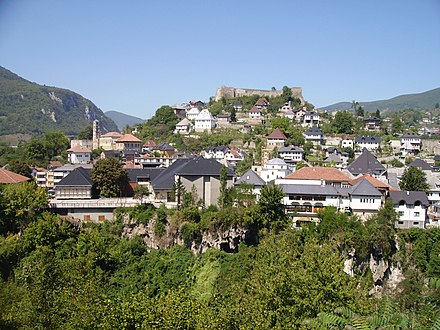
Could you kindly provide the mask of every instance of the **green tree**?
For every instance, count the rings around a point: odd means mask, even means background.
[[[12,160],[8,165],[8,170],[9,170],[15,173],[25,176],[29,178],[32,178],[31,170],[27,163],[24,162],[20,160]]]
[[[93,126],[90,124],[88,125],[82,129],[78,135],[78,139],[83,140],[92,140],[93,136]]]
[[[284,193],[279,185],[270,184],[262,187],[258,205],[258,211],[260,224],[265,228],[274,229],[277,231],[283,229],[287,224],[287,218],[284,212],[284,207],[282,203],[282,200],[284,196]]]
[[[14,231],[18,230],[23,231],[29,223],[35,220],[48,206],[48,198],[44,188],[39,187],[33,182],[25,182],[23,183],[7,185],[0,196],[0,206],[2,206],[4,214],[4,219],[0,219],[4,228]]]
[[[394,134],[401,133],[404,127],[403,123],[400,117],[398,116],[394,116],[391,123],[391,128],[392,134]]]
[[[231,123],[232,122],[236,122],[237,120],[236,115],[236,111],[235,107],[231,107],[230,116]]]
[[[290,126],[290,121],[288,118],[284,117],[276,117],[272,119],[271,122],[272,129],[276,129],[277,128],[281,129],[281,131],[286,132],[287,132]]]
[[[90,172],[90,176],[96,187],[101,197],[117,197],[122,195],[123,189],[128,182],[128,178],[127,171],[122,166],[121,162],[113,158],[106,158],[97,161]]]
[[[421,191],[425,192],[429,189],[429,185],[427,182],[426,174],[419,167],[412,166],[405,169],[399,184],[401,189],[405,191]]]
[[[46,146],[47,156],[48,159],[50,160],[57,156],[59,156],[65,154],[67,149],[68,149],[70,144],[69,140],[65,135],[64,133],[59,131],[54,131],[56,132],[49,132],[44,135],[44,142]]]
[[[332,122],[332,126],[334,127],[336,133],[343,134],[351,134],[353,131],[354,124],[354,120],[353,116],[350,112],[346,111],[338,111],[335,116]]]
[[[174,182],[173,187],[173,193],[175,197],[177,203],[178,209],[180,209],[182,205],[182,199],[186,191],[186,190],[183,184],[180,176],[178,176],[177,180]]]
[[[220,170],[220,194],[218,202],[220,207],[221,208],[225,208],[231,206],[232,206],[232,198],[231,189],[227,187],[227,167],[223,165]]]

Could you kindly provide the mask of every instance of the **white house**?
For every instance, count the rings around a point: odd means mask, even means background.
[[[318,145],[323,144],[324,136],[323,132],[316,126],[314,126],[310,128],[304,133],[304,135],[306,142],[309,141],[316,145]]]
[[[275,158],[268,161],[263,165],[263,169],[261,171],[261,177],[265,182],[269,182],[276,179],[280,179],[284,178],[289,174],[292,172],[285,161],[279,158]]]
[[[395,210],[398,214],[399,218],[395,225],[396,228],[407,229],[415,227],[418,228],[425,228],[426,216],[426,210],[429,204],[426,193],[418,191],[390,191],[390,197],[393,201]]]
[[[91,160],[91,150],[85,147],[81,146],[76,146],[67,150],[68,156],[68,161],[72,164],[85,164],[90,162]]]
[[[422,143],[421,137],[414,132],[408,131],[400,138],[400,150],[404,156],[408,154],[417,154],[419,153],[421,149]]]
[[[254,119],[262,119],[263,117],[262,111],[261,108],[257,108],[256,106],[253,106],[249,113],[249,118]]]
[[[201,132],[205,131],[209,132],[214,128],[216,127],[216,123],[214,118],[211,114],[206,108],[199,113],[195,119],[195,131],[197,132]]]
[[[356,136],[355,139],[355,148],[361,150],[365,148],[370,151],[377,150],[380,146],[381,138],[378,136]]]
[[[192,121],[194,121],[199,114],[200,114],[200,110],[198,108],[194,107],[192,108],[186,112],[186,118],[187,118]]]
[[[289,163],[294,163],[305,160],[304,159],[304,151],[302,148],[295,146],[291,145],[286,147],[281,147],[278,151],[279,157],[283,159],[285,162]]]
[[[193,129],[193,125],[188,118],[184,118],[178,123],[176,125],[174,133],[179,134],[189,134]]]
[[[267,138],[267,147],[270,148],[275,148],[275,147],[279,148],[283,147],[287,138],[282,131],[278,128],[276,128]]]
[[[343,139],[341,142],[341,148],[345,148],[348,147],[352,149],[354,149],[354,141],[350,139]]]
[[[316,126],[320,124],[320,114],[312,110],[305,113],[303,119],[303,126],[307,126],[309,127],[313,126]]]

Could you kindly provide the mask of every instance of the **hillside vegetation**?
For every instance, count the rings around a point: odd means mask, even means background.
[[[366,102],[359,102],[366,112],[374,112],[378,109],[382,112],[388,112],[399,111],[407,109],[433,109],[436,105],[440,103],[440,88],[436,88],[422,93],[410,94],[402,95],[385,100],[381,100]],[[335,104],[320,108],[322,110],[331,112],[338,110],[347,110],[352,108],[352,102],[340,102]]]
[[[24,79],[4,68],[0,66],[0,135],[23,133],[38,136],[46,132],[53,131],[62,131],[69,135],[75,135],[81,131],[84,127],[95,119],[99,120],[104,131],[113,131],[117,130],[116,124],[103,113],[95,104],[76,93],[66,89],[44,86],[28,81]]]

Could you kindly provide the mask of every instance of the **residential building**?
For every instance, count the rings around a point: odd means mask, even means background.
[[[278,128],[276,128],[267,138],[267,148],[272,149],[276,147],[276,148],[280,148],[284,146],[287,139],[287,138],[282,131]]]
[[[319,185],[339,187],[349,187],[351,178],[345,174],[340,170],[335,168],[325,167],[304,167],[286,176],[286,180],[278,181],[275,183],[292,184]]]
[[[361,155],[356,158],[352,163],[350,163],[347,169],[352,175],[356,176],[360,174],[371,174],[375,176],[381,176],[386,175],[387,170],[377,159],[371,152],[364,148],[362,151]]]
[[[93,182],[90,177],[90,171],[82,167],[78,167],[73,170],[67,175],[58,182],[55,187],[55,195],[57,199],[92,199],[92,192]]]
[[[390,197],[394,203],[394,207],[399,217],[395,225],[396,228],[404,229],[415,228],[425,228],[425,224],[427,219],[427,213],[426,213],[429,203],[426,193],[418,191],[390,191]]]
[[[261,190],[266,184],[266,182],[255,172],[251,169],[250,169],[239,178],[237,180],[235,183],[236,188],[237,187],[243,184],[248,185],[252,187],[252,192],[256,197],[257,201],[259,197]]]
[[[380,146],[381,138],[378,136],[356,136],[355,139],[355,149],[358,150],[362,150],[365,148],[370,151],[377,150]]]
[[[191,108],[190,110],[186,112],[186,118],[188,118],[189,119],[187,120],[194,121],[200,113],[200,110],[197,108]]]
[[[279,157],[283,159],[286,163],[296,163],[304,160],[304,151],[302,148],[295,146],[291,145],[286,147],[282,147],[278,149],[278,153]]]
[[[177,134],[187,134],[191,133],[193,129],[193,125],[188,118],[183,118],[180,122],[176,124],[175,130],[174,133]]]
[[[99,146],[105,150],[117,150],[117,148],[116,141],[124,135],[118,132],[109,132],[99,137]]]
[[[284,178],[291,173],[291,170],[285,161],[279,158],[273,158],[268,161],[264,164],[262,169],[261,172],[261,177],[265,182],[269,182],[274,180],[277,179],[282,179]]]
[[[269,102],[266,98],[262,97],[263,98],[259,98],[254,105],[256,107],[261,110],[265,110],[270,104]]]
[[[306,142],[311,142],[315,145],[322,145],[324,142],[324,135],[322,131],[316,126],[314,126],[305,131],[304,135]]]
[[[85,164],[90,162],[91,160],[91,150],[85,147],[81,146],[76,146],[69,148],[67,151],[68,157],[68,161],[72,164]]]
[[[319,126],[321,119],[320,114],[317,112],[313,110],[306,112],[303,117],[303,123],[302,121],[303,126],[311,127],[314,126]]]
[[[124,154],[125,155],[128,151],[132,151],[137,152],[141,151],[141,146],[142,144],[140,139],[131,134],[125,134],[115,141],[117,150],[121,150]]]
[[[419,153],[421,149],[422,145],[422,141],[421,137],[414,132],[410,131],[407,131],[400,139],[400,150],[403,156],[405,156],[409,154],[415,155]]]
[[[195,121],[195,131],[198,132],[205,132],[203,131],[211,132],[216,126],[216,122],[212,115],[211,114],[207,109],[203,109],[196,118]]]
[[[380,130],[382,120],[379,118],[375,116],[372,116],[364,120],[364,129],[370,131],[376,131]]]
[[[352,149],[354,149],[354,141],[351,139],[343,139],[341,142],[341,148],[345,148],[348,147]]]
[[[254,119],[262,119],[263,117],[263,113],[261,109],[255,106],[253,106],[249,112],[249,118]]]

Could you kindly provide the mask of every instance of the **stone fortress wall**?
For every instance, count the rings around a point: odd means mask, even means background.
[[[216,92],[215,101],[219,101],[222,97],[227,98],[231,98],[243,96],[247,96],[256,95],[270,97],[278,96],[282,95],[283,91],[281,90],[263,90],[242,88],[227,87],[223,86],[218,88]],[[305,103],[304,99],[302,95],[302,87],[291,87],[292,95],[294,98],[298,98],[301,102],[301,105]]]

